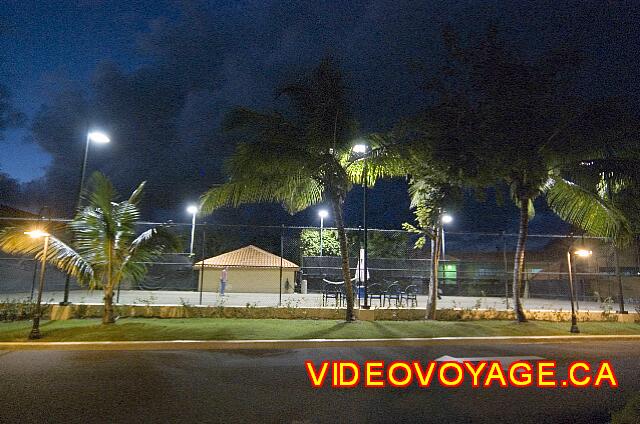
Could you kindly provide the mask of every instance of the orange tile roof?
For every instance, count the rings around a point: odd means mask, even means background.
[[[204,260],[204,266],[207,267],[219,268],[227,266],[232,267],[248,267],[271,268],[279,268],[281,264],[281,258],[278,256],[252,245],[251,245],[229,252],[210,258]],[[292,268],[299,270],[299,265],[282,258],[282,264],[283,268]],[[202,266],[202,260],[194,264],[195,268]]]

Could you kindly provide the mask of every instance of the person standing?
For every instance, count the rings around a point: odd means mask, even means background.
[[[221,273],[220,282],[220,288],[219,292],[221,296],[224,296],[224,294],[226,287],[228,275],[228,267],[226,266],[222,269]]]

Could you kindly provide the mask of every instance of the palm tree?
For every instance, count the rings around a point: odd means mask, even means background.
[[[354,157],[352,150],[356,133],[356,124],[349,110],[342,75],[332,61],[327,59],[321,62],[306,78],[282,89],[280,95],[286,98],[289,107],[283,112],[260,112],[242,108],[235,109],[227,115],[223,126],[229,131],[239,131],[242,137],[227,165],[229,180],[221,186],[212,188],[202,196],[202,210],[207,213],[224,206],[237,206],[244,203],[267,202],[281,203],[290,213],[295,213],[320,202],[327,201],[332,205],[338,235],[347,302],[346,321],[354,320],[354,298],[352,289],[343,208],[346,196],[354,183],[360,183],[365,177],[370,187],[378,177],[397,175],[399,162],[384,156],[383,137],[369,136],[371,147],[365,168],[361,157]]]
[[[481,190],[492,187],[499,190],[506,185],[511,198],[520,211],[519,233],[514,260],[513,284],[514,308],[518,322],[526,321],[520,295],[525,275],[525,249],[530,219],[534,216],[533,200],[545,194],[550,206],[560,217],[594,235],[623,238],[630,232],[628,222],[612,203],[568,177],[587,160],[600,155],[603,145],[613,146],[612,123],[599,120],[606,108],[601,104],[586,101],[575,96],[570,86],[571,77],[579,61],[571,52],[556,52],[532,60],[507,47],[498,37],[495,28],[490,28],[487,37],[469,46],[462,45],[454,33],[445,33],[445,43],[451,60],[440,76],[431,86],[434,96],[433,101],[420,116],[408,123],[414,133],[413,148],[421,152],[426,164],[447,176],[450,183]]]
[[[46,261],[75,278],[82,284],[86,284],[92,289],[102,288],[104,296],[103,324],[114,323],[113,299],[114,291],[122,281],[128,279],[137,281],[144,277],[147,269],[146,263],[156,258],[165,251],[180,248],[177,239],[166,227],[155,227],[136,236],[135,227],[140,215],[138,207],[145,183],[141,183],[128,199],[118,202],[116,193],[112,185],[104,175],[96,172],[92,177],[93,192],[89,195],[88,205],[79,209],[76,216],[68,226],[73,238],[71,245],[65,243],[53,233],[50,239]],[[36,259],[42,259],[42,243],[24,235],[25,229],[13,227],[4,230],[0,235],[0,250],[12,254],[35,255]]]
[[[460,202],[462,193],[459,187],[453,186],[448,182],[445,175],[438,174],[433,167],[425,167],[425,161],[421,160],[419,152],[414,151],[411,155],[403,155],[407,171],[411,176],[409,180],[409,192],[411,199],[410,207],[414,210],[416,225],[404,223],[403,227],[406,231],[420,235],[415,243],[415,248],[420,249],[424,247],[427,240],[430,240],[430,252],[431,256],[430,267],[430,277],[425,318],[436,320],[438,292],[439,288],[439,264],[443,239],[442,218],[445,210]]]

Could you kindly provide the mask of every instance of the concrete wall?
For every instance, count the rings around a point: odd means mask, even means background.
[[[345,310],[336,308],[236,307],[195,306],[154,305],[115,305],[115,314],[122,317],[171,318],[236,318],[259,319],[325,319],[340,320],[344,319]],[[45,307],[44,317],[54,320],[62,320],[101,317],[103,306],[99,304],[74,304],[67,306],[55,304]],[[513,311],[442,309],[437,312],[438,320],[445,321],[501,320],[514,320]],[[424,320],[425,310],[417,309],[377,309],[373,310],[355,310],[359,320],[390,320],[394,321],[413,320]],[[580,322],[595,321],[628,322],[640,322],[640,315],[636,313],[622,314],[605,314],[593,312],[578,312],[577,317]],[[527,311],[527,317],[533,321],[569,322],[571,318],[570,312],[534,311]]]
[[[226,292],[231,293],[279,293],[280,289],[280,268],[229,268],[227,281]],[[205,268],[204,273],[204,278],[203,291],[210,292],[218,292],[221,272],[221,269],[209,268]],[[295,272],[289,269],[283,269],[282,276],[282,293],[294,293]],[[288,287],[287,280],[289,281]]]

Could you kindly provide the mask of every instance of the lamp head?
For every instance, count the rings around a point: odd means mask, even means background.
[[[191,214],[197,214],[199,210],[197,206],[195,205],[191,205],[187,207],[187,212]]]
[[[50,236],[50,234],[44,231],[37,229],[34,230],[25,232],[24,233],[25,235],[29,235],[32,238],[39,238],[46,237]]]
[[[91,141],[102,144],[105,144],[110,142],[110,138],[104,133],[97,131],[93,131],[88,133],[88,137]]]
[[[453,221],[453,217],[452,216],[448,214],[444,214],[441,219],[443,224],[447,224],[452,222]]]
[[[365,144],[355,144],[352,149],[354,153],[366,153],[367,149],[367,145]]]
[[[592,251],[585,249],[578,249],[573,253],[576,254],[578,256],[583,257],[587,257],[592,255]]]
[[[325,218],[328,216],[328,212],[325,210],[320,210],[318,213],[319,217],[324,219]]]

